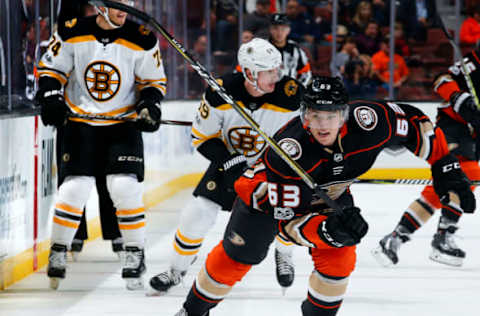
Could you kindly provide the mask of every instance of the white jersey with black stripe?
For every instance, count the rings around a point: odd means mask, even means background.
[[[193,145],[197,147],[206,141],[215,137],[222,139],[230,153],[244,154],[249,164],[253,164],[260,154],[266,147],[266,141],[254,130],[248,124],[236,111],[232,106],[228,104],[215,92],[208,88],[197,111],[192,128]],[[258,97],[253,97],[245,90],[243,73],[235,73],[223,77],[220,81],[226,90],[248,113],[260,126],[267,135],[272,136],[286,123],[294,117],[299,115],[299,108],[302,85],[294,79],[289,77],[284,77],[276,85],[274,92]]]
[[[91,114],[120,117],[136,117],[135,104],[138,98],[138,92],[147,87],[155,87],[165,96],[167,82],[162,61],[157,38],[142,26],[129,20],[121,28],[107,31],[102,29],[96,24],[95,17],[80,19],[73,19],[60,26],[58,30],[52,37],[47,51],[42,57],[38,67],[38,75],[53,77],[64,85],[64,93],[65,99],[72,112],[80,114]],[[70,120],[80,121],[93,125],[105,125],[117,123],[113,121],[89,120],[74,118]]]

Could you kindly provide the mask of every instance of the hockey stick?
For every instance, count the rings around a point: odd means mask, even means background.
[[[476,106],[480,109],[480,103],[474,86],[468,70],[465,64],[463,56],[460,48],[446,28],[441,17],[437,11],[437,19],[443,32],[449,41],[457,55],[460,56],[460,63],[463,74],[469,91],[472,96]]]
[[[213,90],[217,92],[222,99],[233,107],[237,112],[256,132],[260,134],[271,147],[302,179],[315,193],[316,195],[324,200],[326,204],[337,212],[342,210],[339,204],[331,199],[322,188],[316,184],[311,176],[295,161],[271,138],[262,130],[258,124],[226,91],[224,87],[220,85],[209,71],[201,64],[162,26],[153,18],[146,14],[130,6],[121,3],[104,0],[90,0],[89,3],[100,6],[109,7],[123,11],[132,15],[149,25],[155,30],[159,32],[169,43],[191,66]]]
[[[356,183],[363,184],[396,184],[417,185],[432,185],[433,181],[430,179],[355,179],[354,184]],[[480,181],[476,180],[470,180],[471,184],[477,186],[475,185],[480,185]]]
[[[138,118],[128,117],[117,117],[100,115],[86,114],[69,113],[68,116],[71,118],[76,118],[90,120],[102,120],[109,121],[130,122],[134,122],[138,121]],[[187,126],[191,126],[193,122],[187,121],[165,120],[161,120],[160,123],[163,124],[168,125]]]

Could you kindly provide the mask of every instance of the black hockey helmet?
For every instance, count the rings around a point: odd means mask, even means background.
[[[341,79],[337,77],[318,76],[314,76],[306,88],[300,104],[302,122],[306,123],[306,114],[308,110],[329,111],[335,112],[339,110],[344,122],[348,119],[348,105],[349,97]]]
[[[280,13],[276,13],[271,16],[270,24],[273,25],[290,25],[290,22],[286,14]]]
[[[332,111],[345,110],[348,106],[348,100],[349,102],[348,94],[343,84],[342,80],[338,77],[314,76],[308,85],[302,99],[301,104],[302,107],[326,111]]]

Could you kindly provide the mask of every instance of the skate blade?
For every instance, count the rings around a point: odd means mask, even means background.
[[[394,266],[395,265],[391,259],[382,251],[382,247],[380,246],[379,246],[376,248],[371,250],[371,253],[378,263],[384,267],[389,268]]]
[[[53,290],[57,290],[59,286],[61,279],[59,278],[49,278],[49,287]]]
[[[123,251],[119,251],[114,253],[117,255],[119,262],[124,262],[125,258],[125,252]]]
[[[143,278],[125,278],[126,284],[126,288],[131,291],[140,290],[144,289],[144,285]]]
[[[168,291],[159,291],[152,288],[149,288],[149,289],[146,294],[147,297],[157,297],[164,296],[166,295]]]
[[[429,257],[431,260],[440,263],[451,266],[458,267],[462,266],[464,258],[455,257],[447,255],[444,254],[435,249],[433,249]]]

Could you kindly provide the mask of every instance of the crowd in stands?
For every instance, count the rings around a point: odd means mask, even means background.
[[[336,31],[336,55],[332,58],[332,34],[333,0],[287,0],[284,12],[290,23],[289,39],[297,42],[307,54],[313,74],[341,76],[353,97],[387,97],[390,77],[389,64],[390,0],[338,0],[338,25]],[[236,65],[236,52],[240,43],[249,41],[254,37],[270,38],[270,22],[272,14],[281,11],[282,0],[244,0],[245,7],[241,9],[239,0],[210,0],[209,19],[205,19],[206,11],[205,1],[187,0],[185,12],[175,17],[178,27],[185,14],[187,22],[187,41],[183,39],[182,30],[177,29],[177,36],[202,64],[211,61],[211,71],[217,76],[230,72]],[[396,97],[402,99],[433,99],[434,95],[431,88],[432,81],[437,73],[446,69],[453,62],[453,52],[434,15],[437,10],[435,0],[396,0],[396,19],[394,36],[395,47],[393,79]],[[18,9],[21,28],[10,28],[22,34],[23,41],[16,49],[23,50],[23,54],[12,54],[20,60],[14,64],[23,64],[14,85],[16,90],[32,90],[32,71],[38,46],[33,39],[37,36],[34,30],[31,10],[33,1],[26,1]],[[464,0],[462,12],[468,14],[461,26],[459,36],[463,53],[475,48],[480,39],[480,0]],[[205,86],[193,70],[180,63],[174,75],[168,66],[166,75],[182,77],[187,73],[188,91],[187,96],[179,95],[173,97],[198,98]],[[49,37],[47,19],[41,19],[40,41],[45,41]],[[167,13],[162,11],[154,16],[173,33]],[[148,12],[159,12],[157,8],[150,7],[152,2],[139,0],[140,8]],[[163,38],[161,44],[163,52],[170,46]],[[95,13],[87,7],[83,8],[85,15]],[[40,17],[48,15],[42,11]],[[452,5],[454,1],[444,0]],[[181,79],[175,81],[183,85]],[[244,30],[239,33],[241,24]]]
[[[336,56],[332,59],[332,31],[333,1],[311,0],[288,0],[284,11],[290,22],[290,29],[289,39],[296,41],[307,53],[314,74],[335,75],[343,78],[353,97],[387,97],[390,78],[389,58],[390,20],[390,0],[339,0],[338,25],[336,31]],[[452,48],[443,46],[441,51],[439,45],[449,41],[438,32],[439,24],[435,17],[437,10],[435,0],[396,0],[396,21],[393,34],[395,45],[393,81],[395,96],[404,97],[432,98],[431,83],[435,72],[450,65],[453,60]],[[232,63],[231,67],[235,65],[235,53],[240,40],[244,43],[254,37],[269,38],[270,15],[279,11],[281,1],[269,0],[251,0],[245,2],[255,2],[251,12],[245,11],[243,18],[243,32],[239,38],[238,31],[238,1],[218,1],[212,10],[213,17],[211,26],[213,42],[212,49],[214,56],[231,56],[223,59],[220,63]],[[471,42],[476,43],[480,36],[480,10],[476,11],[464,22],[469,25],[462,27],[463,38],[472,38]],[[222,69],[226,72],[232,68],[224,66]],[[212,69],[218,76],[222,73]]]

